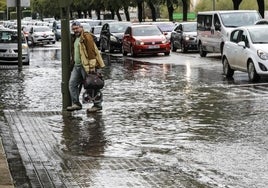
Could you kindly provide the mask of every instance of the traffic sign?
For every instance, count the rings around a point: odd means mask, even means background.
[[[7,7],[16,7],[17,5],[17,0],[7,0]],[[20,0],[21,2],[21,7],[30,7],[30,0]]]

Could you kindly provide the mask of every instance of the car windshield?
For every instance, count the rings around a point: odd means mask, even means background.
[[[197,24],[195,23],[191,23],[193,24],[184,24],[183,27],[183,31],[186,32],[193,32],[197,31]]]
[[[172,23],[155,23],[155,25],[157,25],[160,29],[162,32],[170,32],[174,29],[175,25]]]
[[[45,32],[50,31],[49,27],[36,27],[32,30],[35,32]]]
[[[18,43],[18,36],[16,31],[0,31],[0,43]],[[25,40],[22,36],[22,42],[25,42]]]
[[[94,32],[92,33],[96,34],[100,34],[102,27],[94,27]]]
[[[256,12],[234,12],[230,13],[221,13],[220,15],[224,26],[225,25],[227,27],[236,27],[248,25],[254,25],[254,24],[257,20],[261,19],[260,15]]]
[[[133,28],[133,36],[148,36],[157,35],[161,35],[162,33],[157,27],[153,27],[148,26],[144,27],[139,27]]]
[[[266,28],[251,28],[248,30],[252,41],[252,43],[268,43],[268,33]]]
[[[110,32],[113,33],[124,33],[126,29],[130,24],[128,23],[117,23],[115,24],[111,24],[110,27]]]

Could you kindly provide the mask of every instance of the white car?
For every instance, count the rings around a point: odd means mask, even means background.
[[[32,26],[30,29],[28,37],[28,43],[32,45],[41,44],[55,44],[56,42],[55,34],[51,31],[53,30],[48,27],[49,26]]]
[[[232,77],[235,71],[237,70],[248,73],[249,80],[254,82],[259,80],[261,75],[265,75],[268,76],[268,25],[255,25],[251,26],[238,27],[231,32],[229,37],[229,41],[226,41],[224,46],[222,58],[223,72],[226,77]]]
[[[18,64],[18,37],[17,30],[5,29],[4,30],[0,30],[0,63],[3,64],[11,65],[12,64]],[[26,39],[23,33],[21,33],[22,37],[22,61],[23,65],[29,65],[29,50]]]

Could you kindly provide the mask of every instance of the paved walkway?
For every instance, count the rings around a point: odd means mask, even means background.
[[[116,188],[137,187],[141,188],[160,187],[198,187],[198,183],[191,182],[177,167],[165,166],[164,164],[158,163],[147,158],[140,157],[118,156],[103,156],[104,145],[106,144],[103,138],[103,131],[104,127],[101,123],[101,114],[89,115],[85,114],[85,110],[73,113],[68,112],[64,113],[55,111],[26,111],[4,110],[5,116],[12,131],[19,151],[32,187],[45,187],[43,188],[53,187],[57,188],[62,187],[68,187],[72,188],[77,187],[103,187]]]
[[[11,188],[15,187],[13,185],[13,181],[11,176],[10,173],[6,157],[2,143],[2,139],[0,136],[0,188]]]

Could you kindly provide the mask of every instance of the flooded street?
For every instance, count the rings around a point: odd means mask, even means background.
[[[106,67],[103,71],[105,81],[103,111],[94,115],[86,114],[86,108],[92,104],[84,104],[82,111],[70,113],[62,112],[61,75],[61,57],[60,42],[56,46],[36,47],[31,49],[31,59],[30,66],[24,67],[22,72],[18,73],[16,66],[0,66],[0,131],[11,168],[14,155],[10,150],[18,150],[30,181],[35,181],[34,174],[39,174],[39,186],[37,181],[30,184],[39,187],[186,187],[262,188],[267,187],[268,183],[268,134],[267,119],[268,79],[263,79],[255,84],[248,81],[247,73],[235,72],[233,80],[226,80],[222,74],[222,68],[219,55],[209,54],[207,58],[200,58],[198,53],[183,54],[179,51],[172,52],[170,56],[164,56],[124,57],[120,54],[102,54]],[[25,183],[12,169],[15,181]],[[44,179],[41,173],[48,174],[51,180]],[[12,133],[17,149],[10,142]],[[35,147],[31,148],[25,145],[30,143]],[[42,142],[46,147],[38,147]],[[45,168],[47,172],[41,172]]]

